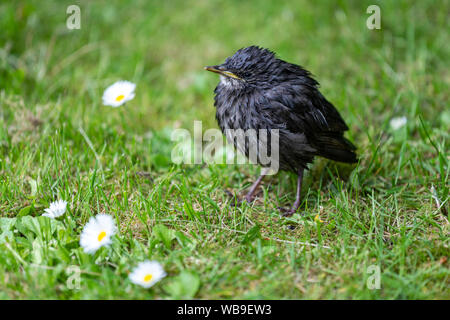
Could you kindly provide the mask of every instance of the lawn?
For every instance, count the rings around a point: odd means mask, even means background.
[[[182,1],[18,1],[0,3],[0,216],[0,299],[167,299],[176,298],[221,299],[450,299],[448,198],[450,46],[449,1]],[[239,48],[254,44],[270,48],[282,59],[307,67],[321,84],[321,92],[336,106],[350,128],[347,137],[357,145],[360,162],[352,167],[317,158],[305,176],[301,211],[289,218],[281,217],[277,207],[290,205],[295,199],[296,176],[283,172],[266,178],[255,202],[232,207],[230,193],[241,196],[258,175],[258,167],[250,165],[185,165],[172,163],[172,132],[179,127],[193,131],[194,120],[202,121],[203,130],[217,127],[212,95],[219,77],[203,70],[203,66],[219,64]],[[111,245],[89,255],[80,247],[80,234],[91,217],[101,213],[112,215],[118,228]],[[168,275],[148,290],[130,282],[129,275],[139,262],[152,259],[161,263]],[[136,97],[118,109],[102,105],[102,92],[115,81],[124,79],[136,83]],[[67,212],[54,220],[40,215],[58,198],[68,201]],[[68,30],[66,8],[75,3],[81,8],[81,29]],[[373,3],[381,8],[381,29],[368,30],[366,8]],[[391,118],[406,117],[406,124],[398,129],[391,125]]]

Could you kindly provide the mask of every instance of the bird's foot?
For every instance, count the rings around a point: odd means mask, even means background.
[[[296,213],[298,209],[299,208],[291,208],[281,207],[277,207],[280,212],[282,217],[289,217]]]
[[[251,203],[254,201],[254,197],[247,195],[242,198],[239,198],[235,195],[228,191],[225,191],[228,196],[233,200],[235,200],[230,203],[231,206],[240,206],[243,202]]]

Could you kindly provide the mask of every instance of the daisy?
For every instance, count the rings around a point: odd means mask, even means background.
[[[134,83],[127,81],[118,81],[110,86],[105,90],[102,98],[103,104],[114,107],[118,107],[128,101],[133,99],[135,95],[134,91],[136,86]]]
[[[48,208],[44,210],[45,212],[42,216],[48,217],[53,219],[58,217],[64,214],[66,210],[67,202],[63,200],[58,200],[56,201],[51,203],[49,208]]]
[[[393,130],[397,130],[404,126],[407,122],[407,119],[404,115],[403,117],[396,117],[391,119],[390,121],[390,125]]]
[[[117,229],[115,223],[113,219],[110,215],[104,214],[100,214],[92,218],[89,221],[85,226],[80,237],[80,244],[83,248],[86,253],[95,253],[100,247],[105,246],[111,244],[111,237],[115,234]]]
[[[155,261],[150,261],[146,260],[146,261],[139,263],[138,265],[129,276],[129,277],[132,282],[145,288],[149,288],[166,276],[166,274],[162,266],[159,262]]]

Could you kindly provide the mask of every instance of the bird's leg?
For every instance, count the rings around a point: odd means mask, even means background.
[[[254,200],[256,191],[259,186],[261,183],[264,177],[267,172],[265,168],[264,170],[254,183],[251,186],[248,192],[242,200],[238,200],[237,203],[238,204],[242,203],[244,201],[248,201],[246,202],[250,203]]]
[[[304,170],[305,169],[301,168],[298,171],[297,188],[296,195],[296,199],[292,207],[293,208],[288,209],[282,208],[278,208],[283,212],[282,216],[287,217],[291,216],[297,211],[301,204],[301,190],[303,175]]]
[[[264,176],[265,175],[261,174],[254,183],[253,183],[245,197],[245,200],[249,203],[250,203],[254,200],[255,194],[255,193],[261,182]]]

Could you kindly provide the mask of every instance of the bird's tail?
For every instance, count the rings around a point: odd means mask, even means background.
[[[318,148],[318,152],[320,156],[336,161],[348,163],[355,163],[358,161],[356,153],[355,154],[356,147],[340,133],[328,133],[316,137],[317,141]]]

